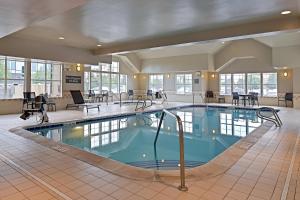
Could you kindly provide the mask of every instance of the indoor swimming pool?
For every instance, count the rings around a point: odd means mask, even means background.
[[[178,126],[173,117],[166,116],[162,124],[156,148],[154,148],[154,141],[161,114],[161,110],[156,112],[132,114],[127,116],[85,121],[44,128],[31,128],[27,130],[46,137],[55,141],[70,145],[100,156],[118,161],[126,164],[144,168],[153,168],[170,169],[178,167],[179,153]],[[186,167],[195,167],[207,163],[239,140],[252,132],[261,125],[262,121],[257,117],[255,109],[243,109],[220,107],[205,107],[194,106],[168,110],[180,117],[182,121],[184,134],[185,162]]]

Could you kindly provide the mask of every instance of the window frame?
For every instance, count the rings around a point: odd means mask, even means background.
[[[107,89],[103,89],[103,74],[109,75],[108,76],[108,82],[104,84],[108,86],[108,91],[114,93],[127,92],[128,84],[128,76],[129,75],[120,73],[120,62],[114,61],[113,60],[112,64],[102,63],[97,64],[99,65],[85,65],[84,68],[84,77],[89,77],[89,81],[84,80],[84,91],[87,95],[88,94],[88,90],[91,90],[92,84],[92,73],[98,73],[99,75],[98,86],[99,84],[99,90],[95,90],[95,93],[100,93],[103,91],[107,91]],[[112,77],[116,75],[117,77],[117,83],[113,83],[112,81]],[[117,85],[117,91],[112,91],[113,85]],[[112,68],[113,62],[117,68],[118,69],[113,71],[113,66]],[[124,86],[125,84],[125,87],[126,91],[121,91],[121,87]],[[125,77],[125,81],[122,80],[122,85],[121,82],[121,77]],[[104,70],[103,72],[103,67],[109,68],[109,70]]]
[[[219,94],[222,95],[226,96],[227,94],[228,96],[232,95],[232,74],[223,73],[225,74],[220,74],[219,79]],[[225,93],[222,93],[221,90],[221,86],[223,85],[225,86]],[[222,76],[225,76],[225,83],[223,84],[222,85],[221,80]],[[230,90],[230,93],[226,93],[227,90],[226,90],[229,86]],[[227,77],[230,77],[230,83],[227,83],[227,79],[228,81]]]
[[[262,94],[262,73],[247,73],[246,76],[246,91],[248,95],[250,91],[251,92],[258,92],[256,91],[251,90],[249,89],[250,87],[248,86],[256,86],[254,85],[258,86],[257,85],[259,86],[259,90],[258,95],[261,96]],[[249,76],[251,75],[259,75],[259,83],[257,84],[250,83],[249,85]]]
[[[193,92],[193,74],[191,73],[178,73],[177,75],[176,73],[175,80],[175,84],[176,94],[182,94],[180,95],[188,94],[192,94]],[[178,86],[183,86],[184,90],[183,93],[179,92],[178,91]],[[178,83],[178,78],[179,76],[183,76],[183,83]],[[190,80],[185,77],[190,76],[191,76],[191,83],[187,83],[187,80]],[[187,86],[191,87],[191,91],[189,92],[187,92]]]
[[[32,92],[36,92],[32,90],[33,82],[34,81],[43,82],[44,86],[44,92],[43,90],[44,95],[46,92],[49,96],[50,97],[62,97],[62,74],[63,64],[49,61],[41,60],[31,60],[30,65],[30,71],[31,75],[30,82],[30,87]],[[37,63],[37,68],[39,64],[43,64],[44,69],[45,70],[41,72],[44,72],[44,79],[33,79],[32,76],[33,71],[32,69],[32,65],[33,63]],[[59,67],[59,79],[49,79],[48,76],[48,67],[49,65],[52,70],[54,65],[58,65]],[[52,84],[54,82],[60,82],[60,84],[59,95],[55,96],[52,95],[52,92],[48,91],[48,83]]]
[[[262,86],[261,88],[262,92],[262,96],[265,97],[277,97],[278,95],[278,73],[276,72],[265,72],[267,73],[262,73]],[[276,95],[269,95],[265,94],[264,90],[264,86],[266,85],[275,85],[276,87]],[[265,84],[264,81],[264,75],[265,75],[268,74],[274,74],[276,78],[276,83],[270,84]]]
[[[150,74],[149,77],[149,89],[153,91],[154,92],[158,92],[162,90],[164,90],[164,75],[162,74]],[[161,80],[162,84],[163,85],[161,85],[157,83],[153,82],[154,80],[160,82]]]
[[[19,99],[23,98],[23,93],[26,89],[26,69],[26,60],[23,58],[21,58],[4,56],[0,58],[0,60],[5,61],[3,62],[4,66],[3,70],[4,74],[4,77],[0,77],[0,81],[3,81],[3,95],[1,95],[0,100],[11,99]],[[23,78],[12,78],[8,76],[8,72],[9,70],[8,65],[8,61],[12,61],[15,62],[15,72],[17,69],[17,62],[22,62],[24,63],[23,70],[21,70],[21,75],[22,73]],[[8,97],[8,93],[9,89],[8,87],[10,83],[8,82],[13,81],[22,82],[22,93],[20,96],[14,97]],[[21,84],[20,82],[19,84]]]
[[[246,94],[247,90],[247,87],[246,82],[247,84],[246,76],[247,78],[246,73],[235,73],[233,74],[232,75],[232,92],[239,92],[239,94]],[[242,75],[243,79],[243,83],[235,83],[235,76],[240,76],[239,80],[240,79]],[[244,91],[243,92],[237,91],[234,89],[235,87],[236,86],[243,86],[243,89]],[[242,88],[242,87],[239,87],[241,88]]]

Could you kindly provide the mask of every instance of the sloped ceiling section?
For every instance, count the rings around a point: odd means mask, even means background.
[[[268,46],[253,39],[245,39],[243,40],[239,40],[233,41],[214,55],[215,70],[223,73],[228,71],[243,72],[256,72],[273,71],[274,69],[272,65],[272,48]]]
[[[48,18],[67,11],[78,6],[85,4],[89,0],[29,0],[1,0],[0,5],[0,38],[20,30],[34,23]]]

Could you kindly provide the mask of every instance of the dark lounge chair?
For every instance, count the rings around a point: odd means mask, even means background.
[[[131,97],[132,102],[134,98],[134,91],[132,90],[128,90],[128,94],[127,92],[128,96],[128,101]]]
[[[258,98],[259,94],[256,92],[249,92],[249,96],[250,95],[248,99],[249,103],[250,106],[250,103],[253,107],[256,103],[259,107],[259,103]]]
[[[36,98],[35,92],[23,92],[23,105],[22,110],[26,109],[24,108],[28,109],[30,106],[30,108],[34,108],[35,100],[35,96]]]
[[[286,93],[284,97],[278,97],[278,107],[280,102],[281,101],[285,102],[285,105],[287,108],[289,100],[292,104],[293,107],[293,93],[289,92],[287,93]]]
[[[40,95],[34,98],[34,103],[31,108],[24,108],[23,111],[22,115],[20,117],[21,119],[26,120],[35,113],[41,114],[40,115],[40,117],[41,123],[46,122],[48,122],[48,117],[45,110],[44,105],[46,105],[46,100],[44,96],[42,95]]]
[[[71,90],[70,92],[73,100],[74,102],[74,104],[67,104],[66,109],[71,108],[77,108],[77,109],[81,107],[87,108],[86,109],[88,113],[89,108],[90,109],[97,108],[99,112],[100,110],[100,104],[98,103],[87,103],[85,102],[83,97],[80,91],[78,90]]]
[[[207,101],[205,101],[209,103],[210,101],[210,99],[214,99],[215,97],[214,93],[212,92],[214,91],[206,91],[206,92],[205,96]]]
[[[232,92],[232,104],[239,105],[239,96],[238,92]]]
[[[147,94],[146,94],[148,99],[149,96],[152,101],[153,99],[153,94],[152,90],[147,90]]]

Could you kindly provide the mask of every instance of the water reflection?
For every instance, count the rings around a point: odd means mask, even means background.
[[[37,133],[51,139],[75,146],[97,154],[106,155],[115,154],[121,158],[128,156],[121,153],[124,151],[132,151],[130,156],[134,158],[133,154],[137,152],[137,149],[147,148],[147,144],[153,150],[153,143],[156,131],[159,124],[160,116],[161,113],[141,114],[124,118],[85,123],[79,124],[75,126],[65,126],[53,129],[41,129]],[[181,118],[186,139],[189,143],[186,147],[188,152],[188,148],[197,148],[200,144],[208,150],[214,156],[217,152],[222,151],[233,143],[237,141],[240,137],[244,137],[262,124],[261,120],[256,117],[255,111],[238,109],[233,110],[223,109],[188,108],[184,109],[171,111],[175,113]],[[178,125],[172,117],[166,116],[161,127],[161,134],[158,143],[165,141],[164,147],[167,147],[170,143],[178,145]],[[147,152],[147,157],[143,158],[146,160],[151,157],[151,153],[143,150],[142,152]],[[195,160],[192,154],[193,149],[191,149],[191,160]],[[133,145],[141,145],[136,147]],[[174,147],[169,148],[174,149]]]

